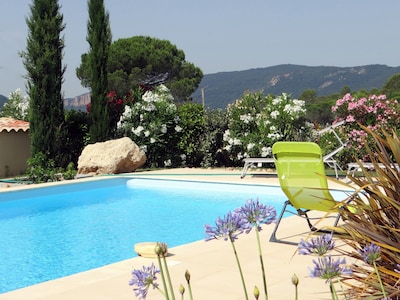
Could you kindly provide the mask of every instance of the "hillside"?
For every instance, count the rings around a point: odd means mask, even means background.
[[[312,89],[316,91],[319,96],[328,95],[340,92],[344,86],[348,86],[352,91],[367,90],[371,90],[375,88],[382,88],[383,84],[393,75],[400,72],[400,67],[391,67],[384,65],[370,65],[354,67],[338,67],[320,66],[314,67],[298,65],[285,64],[271,67],[229,72],[222,72],[204,75],[198,89],[193,93],[192,98],[198,102],[202,102],[201,89],[204,88],[205,102],[206,107],[214,109],[217,108],[226,108],[226,106],[242,96],[245,91],[251,91],[253,92],[263,90],[265,94],[280,94],[283,92],[291,94],[296,98],[300,96],[302,92],[308,89]],[[72,109],[86,111],[86,106],[90,101],[90,95],[88,93],[71,98],[64,99],[64,105],[66,109]],[[0,108],[6,100],[6,97],[0,95]]]
[[[389,67],[385,65],[372,65],[353,67],[329,67],[325,66],[311,67],[307,66],[286,64],[270,67],[231,72],[222,72],[204,75],[199,87],[192,95],[194,101],[202,102],[201,88],[204,88],[204,94],[205,106],[211,108],[224,108],[230,103],[241,97],[245,91],[258,91],[263,90],[265,94],[280,94],[283,92],[291,94],[294,97],[299,97],[304,90],[311,89],[315,90],[319,96],[333,94],[341,91],[344,86],[348,86],[353,91],[364,90],[371,90],[375,88],[381,88],[386,81],[393,75],[400,72],[400,67]]]

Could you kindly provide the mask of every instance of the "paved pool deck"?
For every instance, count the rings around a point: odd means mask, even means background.
[[[184,274],[187,269],[190,273],[194,299],[218,299],[241,300],[245,299],[241,282],[231,244],[222,240],[214,240],[206,242],[202,240],[176,247],[170,248],[168,259],[169,269],[176,292],[176,299],[181,299],[178,290],[180,284],[186,286]],[[137,299],[128,283],[131,277],[131,271],[157,262],[154,258],[134,257],[133,258],[99,268],[9,292],[0,294],[0,300],[73,300],[80,299],[113,300],[118,299],[122,300]],[[274,225],[268,225],[263,227],[260,235],[264,262],[266,270],[269,300],[294,299],[295,288],[291,282],[291,278],[295,273],[299,279],[299,299],[331,299],[328,286],[323,279],[310,279],[308,275],[314,257],[298,255],[296,252],[297,246],[269,242],[269,238],[273,229]],[[224,182],[246,184],[279,185],[276,174],[269,170],[251,169],[245,178],[240,178],[241,169],[195,169],[185,168],[180,169],[153,171],[132,173],[132,175],[150,178],[164,178],[182,180],[195,180],[215,182]],[[242,234],[235,243],[243,271],[250,299],[254,299],[251,294],[256,284],[261,292],[260,299],[265,299],[262,295],[263,286],[255,233],[254,229],[250,234]],[[295,216],[286,218],[282,221],[278,234],[280,238],[297,241],[310,235],[305,221]],[[165,299],[159,291],[150,289],[146,299]],[[332,189],[342,187],[333,181],[328,183]],[[85,178],[80,180],[95,180],[98,178]],[[190,299],[186,288],[185,299]],[[6,189],[22,188],[12,186]]]

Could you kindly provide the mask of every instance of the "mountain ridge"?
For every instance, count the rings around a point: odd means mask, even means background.
[[[352,91],[380,89],[389,78],[395,74],[400,73],[400,67],[391,67],[386,65],[376,64],[362,66],[346,67],[324,66],[310,66],[290,64],[275,65],[277,66],[255,68],[237,71],[226,71],[209,74],[204,75],[202,80],[197,89],[192,95],[193,101],[203,103],[202,89],[203,89],[205,106],[212,109],[221,108],[225,108],[229,104],[240,98],[244,92],[249,91],[253,92],[262,91],[266,94],[276,94],[287,93],[296,98],[300,96],[303,91],[310,89],[316,90],[318,96],[322,96],[340,92],[344,86],[349,87]],[[86,107],[90,100],[90,94],[86,93],[72,98],[64,98],[64,108],[86,111]],[[0,95],[0,108],[7,98],[4,96]]]
[[[308,89],[312,89],[316,91],[318,96],[322,96],[337,93],[341,91],[343,87],[347,86],[353,91],[364,90],[380,89],[387,80],[396,73],[400,73],[400,67],[391,67],[379,64],[350,67],[320,66],[310,66],[287,64],[283,64],[270,67],[249,69],[240,71],[222,72],[204,75],[199,87],[192,95],[193,101],[202,102],[202,97],[201,90],[204,89],[204,98],[205,106],[211,108],[224,108],[230,103],[241,97],[245,91],[249,91],[253,92],[262,90],[266,94],[280,94],[284,92],[290,94],[296,98],[300,96],[302,92]]]

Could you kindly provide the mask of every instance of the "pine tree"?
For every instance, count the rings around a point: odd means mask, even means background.
[[[107,64],[110,46],[112,37],[109,22],[109,14],[105,11],[104,0],[88,0],[89,21],[87,27],[87,40],[90,46],[89,55],[89,66],[91,77],[91,96],[90,119],[90,137],[92,142],[105,141],[110,135],[110,126],[109,113],[106,96],[108,84],[107,71]]]
[[[62,138],[62,125],[64,121],[64,115],[63,98],[61,93],[61,89],[65,68],[62,63],[64,44],[64,39],[61,34],[65,27],[63,23],[63,16],[60,12],[60,7],[57,0],[33,0],[30,6],[30,16],[26,20],[28,28],[27,46],[26,51],[21,53],[27,73],[27,91],[30,97],[29,114],[31,145],[31,156],[34,157],[40,153],[48,159],[54,160],[57,166],[57,161],[60,156],[63,143]]]

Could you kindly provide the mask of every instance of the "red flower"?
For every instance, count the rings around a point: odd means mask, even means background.
[[[114,91],[110,91],[106,96],[106,97],[111,99],[112,100],[116,98],[116,92]]]

